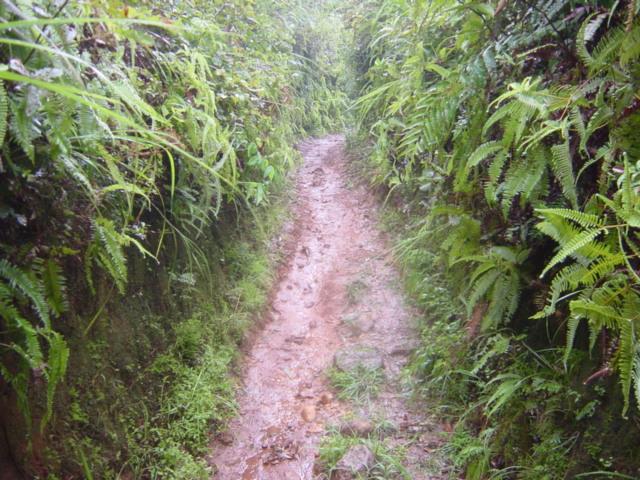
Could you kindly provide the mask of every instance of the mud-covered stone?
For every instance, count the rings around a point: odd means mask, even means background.
[[[362,346],[353,346],[344,348],[335,353],[334,363],[337,368],[346,372],[355,372],[359,367],[371,370],[383,368],[384,364],[382,354],[376,347]]]
[[[369,448],[364,445],[355,445],[350,447],[337,464],[332,477],[333,480],[351,480],[361,476],[365,476],[375,464],[375,457]]]
[[[374,427],[373,423],[369,420],[364,418],[356,418],[351,420],[345,421],[339,425],[339,432],[343,435],[347,436],[362,437],[366,437],[370,435],[373,431]]]
[[[351,313],[343,316],[341,320],[343,324],[348,330],[350,335],[357,336],[367,332],[371,331],[373,327],[373,320],[368,316],[362,315],[358,313]]]

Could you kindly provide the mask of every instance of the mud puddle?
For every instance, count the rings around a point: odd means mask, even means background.
[[[346,414],[382,416],[396,427],[398,443],[411,436],[405,448],[410,457],[407,466],[412,478],[441,478],[422,473],[420,465],[430,445],[437,441],[434,424],[409,408],[399,385],[398,374],[406,361],[416,336],[411,325],[412,312],[403,304],[399,277],[393,267],[386,243],[376,226],[376,204],[364,187],[353,184],[346,172],[343,137],[335,135],[305,142],[299,148],[306,161],[297,176],[294,209],[295,226],[292,241],[295,246],[275,291],[266,325],[251,346],[245,358],[239,402],[239,414],[230,424],[228,432],[213,441],[210,462],[215,465],[214,479],[277,480],[318,478],[314,471],[319,443],[329,424],[334,425]],[[374,403],[359,407],[337,400],[325,374],[333,363],[335,352],[363,345],[377,348],[387,381],[383,391]]]

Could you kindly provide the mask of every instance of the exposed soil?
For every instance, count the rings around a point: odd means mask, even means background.
[[[416,337],[412,324],[413,312],[404,304],[399,279],[383,234],[377,229],[377,205],[370,193],[347,173],[343,137],[335,135],[305,142],[299,147],[305,161],[297,175],[291,255],[272,297],[272,303],[264,329],[259,333],[246,354],[239,397],[239,414],[230,424],[228,431],[214,440],[210,459],[216,469],[215,479],[310,479],[319,477],[318,470],[314,471],[320,441],[329,426],[338,424],[342,418],[353,414],[373,419],[385,418],[385,424],[392,425],[389,443],[406,447],[406,467],[414,479],[441,478],[443,465],[428,453],[440,443],[441,427],[424,413],[424,407],[411,406],[401,385],[399,373],[407,360]],[[350,347],[376,346],[384,366],[385,384],[377,399],[362,405],[337,400],[326,375],[338,350]]]

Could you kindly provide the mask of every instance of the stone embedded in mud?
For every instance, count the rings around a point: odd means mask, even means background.
[[[350,335],[357,336],[369,331],[373,329],[373,320],[368,316],[364,316],[360,314],[356,313],[345,314],[341,319],[341,322],[348,328]]]
[[[351,480],[366,475],[375,463],[375,457],[369,448],[364,445],[354,445],[348,449],[344,455],[339,461],[336,466],[331,480]]]
[[[367,437],[373,432],[374,428],[372,422],[367,419],[361,418],[356,418],[342,423],[339,427],[339,432],[343,435],[347,436],[362,437]]]
[[[405,339],[403,342],[391,347],[389,351],[390,355],[395,356],[408,356],[412,354],[421,346],[419,340],[409,339]]]
[[[314,405],[304,405],[301,411],[301,415],[303,419],[307,422],[309,422],[313,421],[316,417],[316,409]]]
[[[227,431],[218,434],[217,437],[218,441],[222,444],[227,446],[233,444],[234,440],[234,438],[233,434]]]
[[[329,404],[333,401],[333,397],[334,398],[332,394],[328,392],[323,392],[325,393],[322,393],[319,399],[319,403],[323,405],[325,405]]]
[[[360,368],[364,368],[370,370],[376,370],[384,367],[383,356],[381,352],[375,347],[361,345],[343,348],[336,353],[334,359],[335,366],[339,369],[345,372],[354,372]]]

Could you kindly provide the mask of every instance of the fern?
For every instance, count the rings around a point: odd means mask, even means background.
[[[4,86],[4,82],[0,82],[0,147],[4,144],[7,128],[8,118],[8,114],[9,106],[6,92]]]
[[[97,218],[94,223],[94,239],[89,257],[86,261],[90,264],[95,258],[114,281],[121,294],[124,294],[127,281],[127,274],[126,257],[123,251],[123,244],[126,243],[122,234],[117,231],[112,221],[104,218]],[[90,267],[85,267],[88,268],[87,272],[90,276]]]
[[[41,430],[43,430],[51,418],[53,410],[53,404],[56,387],[63,378],[67,369],[69,354],[69,350],[66,343],[61,335],[52,331],[48,339],[49,343],[49,349],[47,357],[47,368],[46,372],[47,378],[47,388],[46,411],[41,421]]]
[[[615,365],[619,374],[621,387],[624,400],[624,405],[621,416],[625,417],[629,407],[629,400],[631,391],[634,365],[635,363],[636,340],[632,322],[629,320],[620,322],[619,335],[619,346],[616,354]]]
[[[13,303],[14,297],[13,293],[7,285],[0,283],[0,316],[5,320],[5,324],[9,329],[18,331],[21,337],[21,346],[17,344],[12,344],[12,349],[18,353],[27,363],[31,369],[40,368],[43,362],[43,356],[38,338],[38,333],[34,327],[26,320],[22,316]]]
[[[577,208],[577,196],[571,156],[568,142],[551,147],[552,160],[551,165],[554,175],[558,180],[561,186],[563,193],[574,209]]]
[[[66,281],[63,275],[62,270],[54,260],[50,259],[45,263],[42,275],[46,295],[51,311],[58,316],[67,311],[69,307],[66,292]]]
[[[46,329],[50,329],[50,322],[49,307],[45,298],[45,293],[43,285],[39,282],[20,269],[12,265],[6,259],[0,259],[0,277],[4,278],[13,289],[17,290],[27,297],[31,302],[31,304]]]
[[[604,227],[603,218],[595,214],[590,214],[576,210],[573,210],[561,208],[539,208],[535,210],[545,216],[552,215],[570,220],[585,228],[598,227]]]
[[[532,195],[534,191],[539,185],[546,169],[546,160],[543,149],[536,148],[530,152],[529,156],[518,161],[512,162],[505,175],[502,191],[502,197],[503,211],[506,218],[513,199],[516,195],[520,195],[522,202],[532,201]]]
[[[581,249],[593,242],[597,237],[606,230],[599,228],[601,229],[594,229],[586,230],[573,237],[572,239],[564,243],[562,247],[547,264],[540,275],[541,278],[552,268],[559,263],[563,261],[568,257],[577,253]]]
[[[580,315],[570,315],[567,322],[566,339],[566,345],[563,360],[566,368],[569,358],[571,352],[575,341],[576,332],[580,322],[582,318]]]

